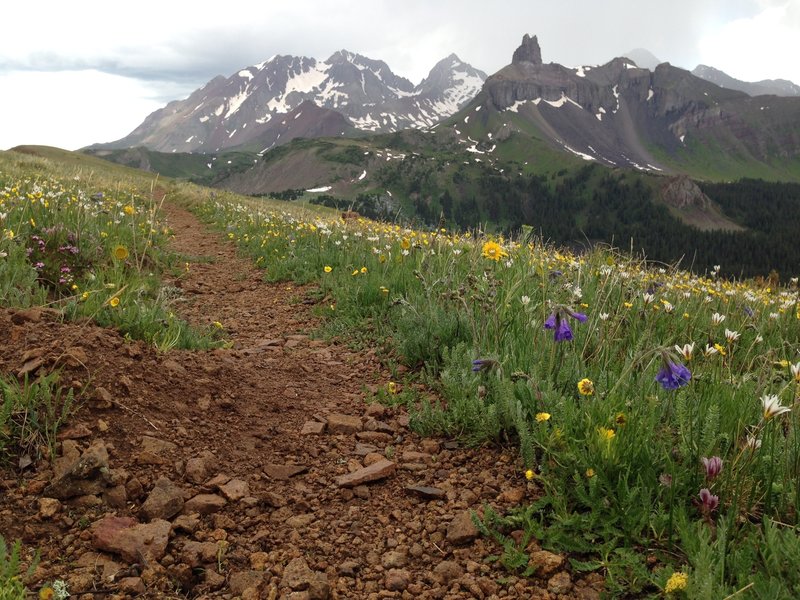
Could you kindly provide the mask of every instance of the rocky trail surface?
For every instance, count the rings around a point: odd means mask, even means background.
[[[580,578],[570,573],[565,558],[531,546],[529,550],[538,570],[532,579],[514,577],[488,558],[498,547],[478,535],[469,515],[487,502],[501,511],[535,497],[536,489],[521,477],[521,466],[514,450],[469,449],[447,440],[423,439],[409,430],[406,410],[368,401],[389,378],[377,356],[311,337],[316,326],[308,290],[291,284],[267,284],[249,261],[238,257],[232,244],[205,229],[187,210],[167,205],[174,249],[186,257],[187,267],[173,285],[182,290],[175,309],[193,324],[221,323],[233,347],[210,351],[163,352],[87,322],[64,323],[49,309],[0,310],[0,371],[22,377],[61,368],[61,382],[80,392],[81,408],[59,434],[54,461],[0,471],[0,533],[41,551],[41,562],[28,584],[33,589],[62,578],[74,598],[270,598],[279,599],[376,598],[599,598],[603,580],[598,574]]]

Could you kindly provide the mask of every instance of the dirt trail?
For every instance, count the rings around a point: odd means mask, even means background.
[[[47,311],[0,311],[0,371],[14,374],[38,360],[40,370],[62,366],[62,381],[86,392],[87,401],[61,437],[58,458],[18,473],[0,470],[0,532],[42,550],[42,561],[32,584],[64,578],[75,598],[167,597],[334,598],[598,598],[603,583],[599,576],[576,580],[566,571],[564,558],[530,547],[540,568],[538,579],[517,579],[484,559],[497,548],[478,537],[468,513],[487,502],[502,510],[535,496],[520,474],[521,466],[513,450],[464,449],[444,440],[423,440],[409,430],[406,412],[364,402],[388,379],[375,356],[309,337],[316,325],[306,289],[289,284],[266,284],[251,262],[238,257],[232,244],[210,232],[182,207],[164,206],[175,234],[174,249],[187,257],[188,268],[174,284],[183,292],[175,309],[193,324],[221,323],[233,347],[209,352],[172,351],[165,354],[89,324],[63,324]],[[101,468],[79,477],[69,470],[80,456]]]

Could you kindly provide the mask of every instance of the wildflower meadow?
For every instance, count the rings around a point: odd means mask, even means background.
[[[720,279],[716,269],[701,277],[668,265],[653,265],[603,246],[579,255],[554,248],[532,237],[513,239],[445,231],[417,231],[395,224],[323,216],[218,196],[194,207],[207,221],[215,224],[265,271],[265,278],[318,284],[319,312],[327,332],[359,344],[378,344],[387,354],[390,367],[410,367],[409,382],[421,381],[437,392],[436,399],[407,384],[391,401],[408,403],[413,425],[420,434],[454,436],[469,444],[513,444],[519,447],[522,466],[518,477],[541,489],[537,502],[500,516],[487,506],[479,529],[498,542],[497,559],[518,574],[534,571],[525,548],[534,537],[546,548],[569,553],[573,570],[601,572],[609,594],[702,598],[747,597],[790,598],[800,595],[798,515],[800,500],[800,431],[797,402],[800,389],[800,309],[797,280],[782,288]]]

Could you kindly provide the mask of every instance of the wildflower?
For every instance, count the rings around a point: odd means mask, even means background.
[[[479,372],[489,370],[493,367],[498,365],[497,361],[488,358],[486,359],[476,359],[472,361],[472,372]]]
[[[699,493],[700,503],[700,507],[703,512],[707,514],[716,510],[719,504],[719,497],[712,494],[708,488],[702,488]]]
[[[790,369],[794,379],[797,384],[800,385],[800,361],[799,363],[791,365]]]
[[[605,321],[609,318],[609,313],[603,312],[604,313],[600,313],[599,316],[600,320]]]
[[[127,248],[121,245],[118,245],[113,248],[112,253],[114,257],[118,260],[123,261],[127,259],[129,255]]]
[[[521,303],[525,306],[527,306],[530,302],[530,297],[526,295],[523,295],[520,299]]]
[[[529,481],[533,479],[535,476],[535,472],[531,469],[527,469],[524,474],[526,479]]]
[[[389,381],[387,384],[387,390],[391,395],[397,394],[398,390],[398,387],[395,381]]]
[[[649,305],[653,302],[655,298],[653,294],[649,293],[645,293],[644,295],[643,293],[643,301],[645,305]]]
[[[327,265],[323,267],[323,269],[325,273],[329,273],[333,270],[331,266]]]
[[[722,459],[718,456],[714,456],[710,458],[704,457],[700,458],[706,470],[706,477],[708,480],[712,480],[716,478],[722,470],[723,464]]]
[[[695,342],[685,344],[683,347],[676,345],[674,346],[675,350],[682,355],[687,362],[691,361],[693,354]]]
[[[727,317],[723,314],[721,314],[714,312],[716,313],[713,313],[711,318],[713,326],[714,325],[718,325],[722,323],[725,319]]]
[[[81,300],[85,301],[89,298],[90,294],[88,291],[86,291],[81,294]]]
[[[113,308],[115,308],[120,304],[120,300],[119,297],[115,296],[109,301],[109,305]]]
[[[715,343],[714,346],[715,350],[722,356],[726,356],[727,353],[722,345]]]
[[[541,412],[540,412],[535,415],[535,420],[539,423],[548,421],[551,417],[551,413]]]
[[[588,319],[585,314],[572,311],[565,308],[558,308],[544,321],[544,329],[554,329],[554,340],[558,342],[561,341],[568,341],[573,339],[573,334],[564,314],[565,313],[580,322],[584,322]]]
[[[667,473],[663,473],[659,475],[659,484],[664,487],[669,488],[673,485],[673,479],[671,475]]]
[[[126,215],[131,216],[135,213],[135,208],[131,205],[128,205],[124,206],[123,210]]]
[[[43,586],[40,590],[38,595],[40,600],[53,600],[55,596],[55,593],[52,587],[48,586]]]
[[[738,340],[741,334],[740,333],[736,331],[730,330],[726,328],[725,331],[725,337],[729,344],[731,344],[735,341]]]
[[[400,244],[402,250],[409,250],[411,246],[410,240],[409,239],[404,237],[401,241]]]
[[[379,290],[380,290],[382,294],[387,295],[388,295],[389,291],[389,289],[384,286],[380,286]]]
[[[761,446],[762,443],[761,440],[752,435],[748,435],[744,446],[746,450],[747,449],[754,451],[758,450]]]
[[[359,270],[357,269],[355,269],[352,273],[351,275],[353,276],[357,276],[359,274]]]
[[[777,395],[764,395],[761,399],[763,410],[763,417],[766,422],[776,416],[789,412],[792,410],[788,407],[782,406]]]
[[[662,360],[662,366],[655,378],[657,382],[661,384],[664,389],[673,390],[688,384],[691,379],[691,373],[687,367],[679,362],[675,362],[665,354]]]
[[[502,258],[507,257],[508,255],[499,244],[493,241],[487,241],[482,248],[482,256],[498,262]]]
[[[586,477],[588,478],[592,478],[595,476],[595,472],[594,469],[590,468],[588,468],[585,472]]]
[[[627,418],[624,412],[618,412],[615,416],[615,422],[620,426],[624,426],[627,422]]]
[[[688,575],[682,572],[675,572],[670,577],[664,587],[664,592],[668,594],[673,592],[685,590],[688,584]]]
[[[212,324],[215,328],[222,329],[223,327],[222,323],[218,321],[213,321]]]
[[[366,274],[368,271],[367,267],[363,266],[360,270],[361,275],[362,274]]]
[[[591,396],[594,392],[594,385],[592,381],[588,378],[584,378],[578,382],[577,387],[580,394],[586,396]]]
[[[601,440],[609,442],[616,436],[615,430],[603,427],[598,427],[598,432],[600,435]]]
[[[629,309],[632,308],[633,304],[629,302],[624,302],[623,305],[624,307]]]

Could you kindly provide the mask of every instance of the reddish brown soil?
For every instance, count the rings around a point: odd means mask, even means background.
[[[63,430],[57,453],[82,451],[99,440],[108,448],[111,482],[106,492],[52,502],[42,498],[60,463],[41,461],[20,473],[12,467],[0,472],[0,531],[8,540],[21,539],[25,547],[41,549],[41,563],[29,584],[33,590],[58,577],[67,581],[74,598],[143,598],[599,598],[600,578],[572,579],[561,557],[542,552],[534,556],[543,566],[533,579],[516,578],[486,558],[498,548],[466,527],[450,526],[463,513],[489,503],[501,511],[535,496],[535,487],[525,482],[515,450],[465,449],[445,440],[424,440],[409,430],[406,411],[365,402],[389,379],[374,352],[354,352],[339,344],[312,339],[316,326],[308,289],[289,284],[267,284],[250,262],[237,256],[231,244],[205,229],[188,211],[167,205],[176,250],[190,258],[189,268],[174,284],[182,291],[174,310],[198,326],[220,321],[233,346],[227,350],[157,352],[154,348],[89,323],[62,323],[54,312],[0,310],[0,373],[16,375],[31,360],[39,359],[38,373],[62,367],[61,381],[79,392],[81,407]],[[241,480],[250,486],[244,498],[229,500],[219,511],[193,519],[174,515],[166,553],[155,560],[149,555],[134,561],[98,550],[97,522],[111,514],[147,521],[140,508],[160,476],[181,487],[184,499],[218,491],[212,481]],[[396,463],[395,474],[353,489],[337,486],[336,478],[380,459],[379,455]],[[357,417],[365,433],[300,433],[307,422],[327,423],[336,412]],[[407,485],[435,486],[445,496],[428,501],[406,492]],[[144,452],[144,436],[175,444],[174,448]],[[300,465],[303,472],[282,480],[271,465]],[[199,541],[219,551],[213,556],[189,557]],[[357,454],[358,436],[377,447],[375,456]]]

